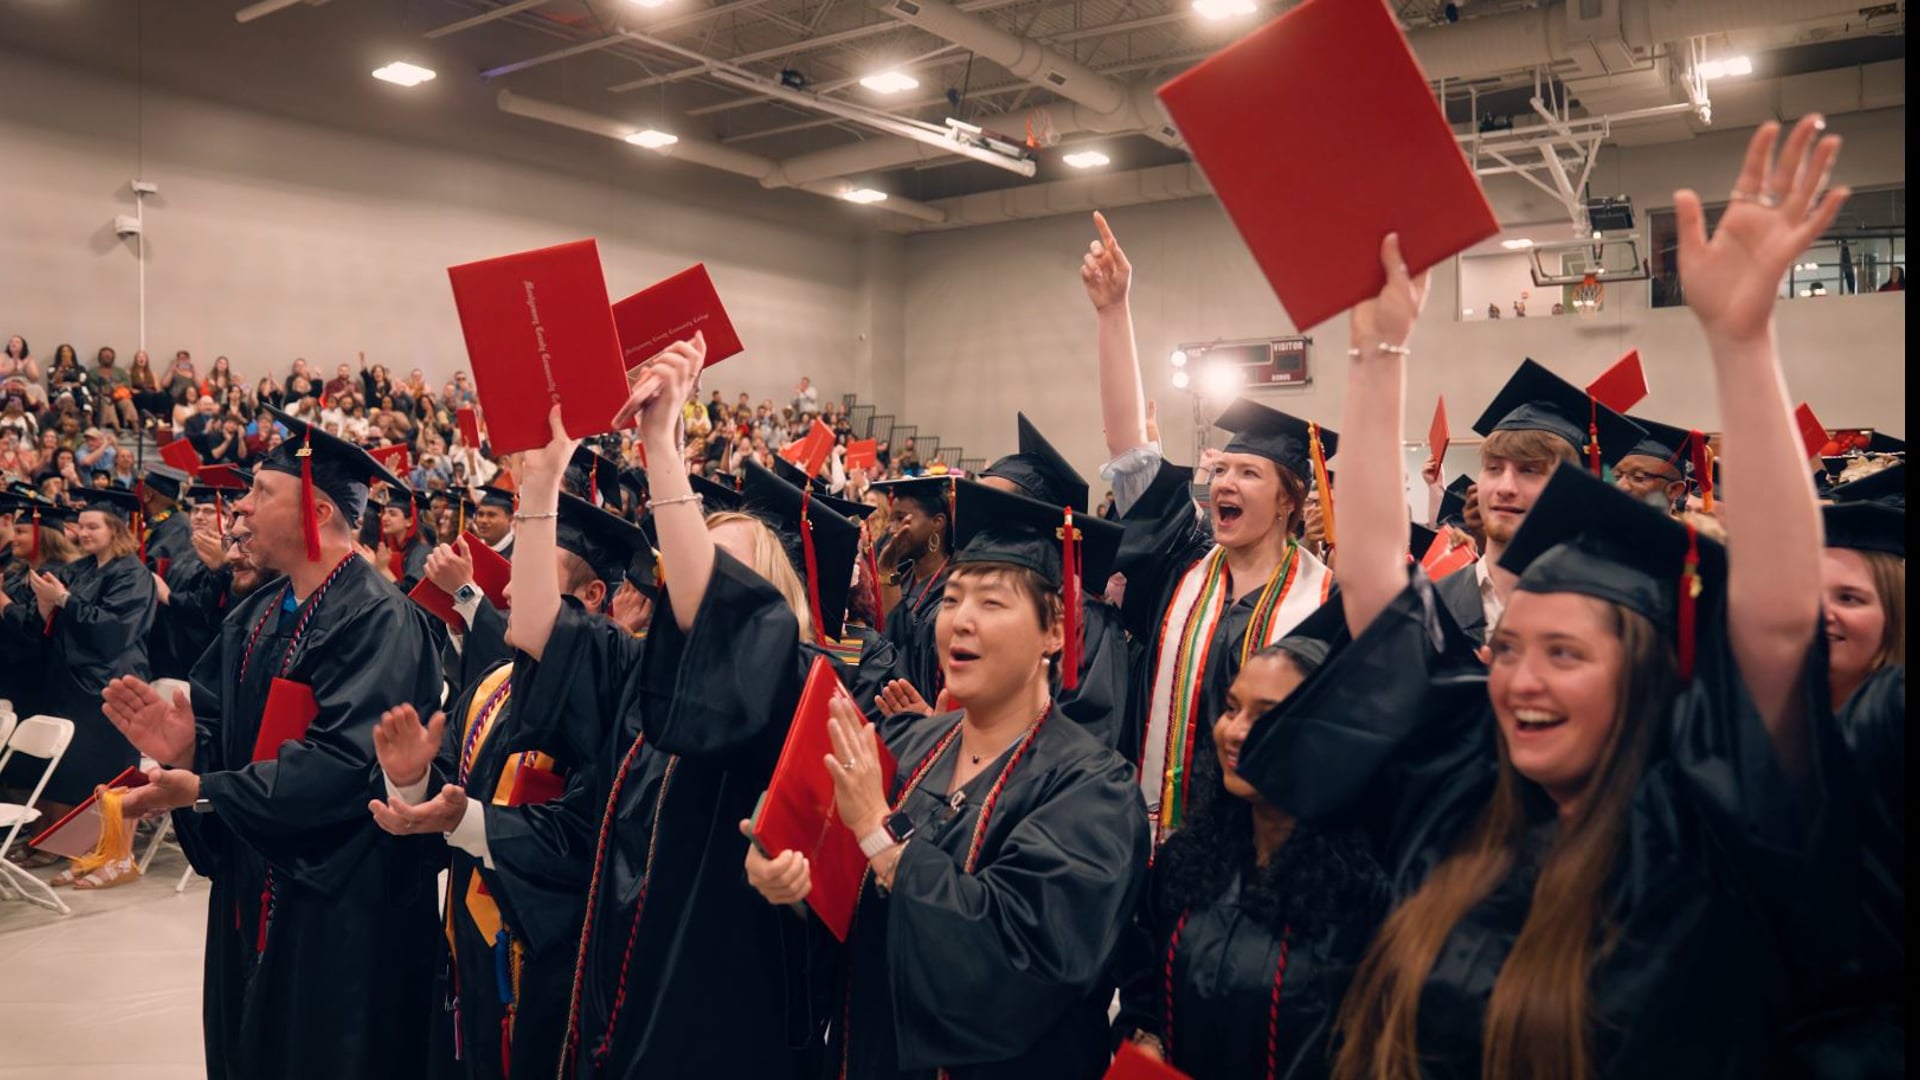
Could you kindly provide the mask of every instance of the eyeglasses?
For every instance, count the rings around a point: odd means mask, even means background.
[[[1655,473],[1637,469],[1620,470],[1615,473],[1616,478],[1631,484],[1639,485],[1656,482],[1663,483],[1680,482],[1680,476],[1660,473]]]

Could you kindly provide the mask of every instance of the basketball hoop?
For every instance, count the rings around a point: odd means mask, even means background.
[[[1035,107],[1029,111],[1026,123],[1026,143],[1029,149],[1044,149],[1053,147],[1059,143],[1060,137],[1056,130],[1050,111],[1044,107]]]
[[[1580,283],[1570,288],[1571,305],[1575,313],[1582,318],[1596,318],[1604,297],[1604,286],[1593,273],[1587,273]]]

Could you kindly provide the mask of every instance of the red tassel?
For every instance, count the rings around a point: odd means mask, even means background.
[[[868,586],[871,591],[874,629],[881,632],[885,631],[885,613],[883,609],[883,594],[881,588],[877,558],[870,541],[864,543]]]
[[[1590,405],[1589,444],[1586,448],[1590,470],[1596,477],[1604,478],[1599,441],[1598,440],[1597,415],[1598,401],[1589,395]]]
[[[588,502],[595,506],[601,506],[602,502],[599,495],[597,481],[597,468],[590,465],[589,470]]]
[[[29,555],[28,560],[30,565],[37,568],[39,564],[41,555],[41,540],[40,536],[41,518],[39,509],[35,507],[32,511],[32,524]]]
[[[1695,661],[1695,636],[1697,600],[1702,590],[1702,582],[1698,571],[1699,557],[1696,528],[1690,523],[1686,523],[1688,546],[1681,578],[1677,620],[1677,646],[1680,677],[1684,680],[1692,678]]]
[[[1702,493],[1703,510],[1711,514],[1714,508],[1713,456],[1706,435],[1695,429],[1690,436],[1692,444],[1692,458],[1696,480]]]
[[[307,560],[316,563],[321,557],[320,542],[312,472],[311,427],[309,427],[304,446],[295,454],[300,458],[302,499],[302,524]]]
[[[148,561],[147,552],[147,540],[144,516],[144,480],[136,480],[134,492],[139,503],[133,513],[132,520],[133,529],[138,540],[140,561],[144,564]]]
[[[817,642],[825,645],[828,640],[825,634],[819,597],[817,560],[811,524],[808,515],[810,493],[803,488],[800,524],[806,574],[806,583],[810,613]]]
[[[504,1080],[510,1076],[510,1067],[512,1028],[513,1017],[511,1013],[502,1017],[501,1028],[501,1075]]]
[[[1080,621],[1082,598],[1082,587],[1079,561],[1081,533],[1075,526],[1073,509],[1065,507],[1063,528],[1057,533],[1062,540],[1064,632],[1063,648],[1061,658],[1063,690],[1077,690],[1081,648],[1080,633]]]

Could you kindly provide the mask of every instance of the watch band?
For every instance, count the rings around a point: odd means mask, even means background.
[[[863,856],[871,861],[897,842],[884,824],[859,839],[859,843]]]

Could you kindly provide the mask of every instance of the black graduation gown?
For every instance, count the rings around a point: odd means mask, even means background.
[[[1080,725],[1099,741],[1137,766],[1140,737],[1127,737],[1134,680],[1132,649],[1118,609],[1102,600],[1089,598],[1083,608],[1082,638],[1077,688],[1057,690],[1056,701],[1062,713]]]
[[[931,706],[944,685],[934,633],[947,579],[953,566],[950,562],[923,586],[909,581],[903,586],[902,598],[886,616],[884,635],[898,650],[900,676],[907,679]]]
[[[1144,881],[1150,840],[1133,769],[1124,760],[1054,708],[1021,754],[1018,742],[965,786],[965,802],[956,814],[947,797],[959,752],[957,737],[929,766],[923,781],[898,805],[916,824],[886,895],[866,878],[844,957],[846,1022],[830,1029],[826,1075],[856,1078],[931,1078],[943,1067],[954,1080],[1000,1077],[1094,1078],[1103,1075],[1110,1055],[1107,1010],[1114,990],[1109,964]],[[897,716],[881,730],[898,766],[896,802],[914,771],[961,721],[959,712],[925,717]],[[972,874],[963,870],[984,800],[1010,767],[990,814]]]
[[[1139,954],[1121,989],[1122,1007],[1115,1026],[1120,1032],[1143,1031],[1159,1037],[1170,1052],[1173,1065],[1195,1080],[1277,1077],[1303,1080],[1330,1075],[1334,1022],[1352,975],[1385,912],[1364,906],[1347,912],[1341,924],[1308,934],[1276,929],[1242,908],[1243,875],[1236,873],[1219,895],[1185,910],[1166,910],[1155,879],[1141,897]],[[1169,986],[1174,994],[1170,1026],[1167,998]]]
[[[408,538],[402,550],[400,572],[395,584],[403,594],[409,593],[425,576],[425,563],[433,546],[426,537],[416,533]],[[376,554],[383,562],[389,558],[384,549]],[[387,569],[391,569],[391,563],[385,563]]]
[[[1809,909],[1810,883],[1822,880],[1823,790],[1796,797],[1775,762],[1772,744],[1745,696],[1722,632],[1703,632],[1694,678],[1673,703],[1635,796],[1607,900],[1620,935],[1589,978],[1592,1058],[1598,1077],[1752,1077],[1772,1072],[1771,1028],[1784,1018],[1795,953],[1849,955],[1846,931],[1829,920],[1793,918]],[[1325,665],[1254,729],[1242,751],[1238,769],[1270,799],[1308,823],[1358,822],[1369,829],[1400,900],[1414,893],[1487,804],[1496,776],[1496,727],[1486,695],[1485,670],[1421,573],[1412,573],[1411,584],[1357,639],[1336,649]],[[1529,911],[1539,867],[1557,828],[1550,801],[1533,791],[1528,847],[1507,879],[1461,919],[1438,955],[1421,995],[1417,1037],[1426,1076],[1471,1080],[1481,1075],[1481,1028],[1490,993]],[[1724,611],[1702,604],[1700,626],[1724,626]],[[1815,738],[1816,779],[1833,758]]]
[[[596,862],[597,896],[590,902],[583,984],[579,988],[579,1039],[566,1073],[584,1077],[708,1076],[770,1078],[801,1076],[817,1056],[818,1023],[805,984],[810,932],[802,922],[764,903],[746,883],[741,868],[746,842],[737,831],[769,781],[815,648],[798,645],[798,623],[774,588],[722,551],[692,630],[681,632],[664,599],[646,645],[641,680],[621,700],[624,714],[638,713],[644,741],[600,830],[614,850]]]
[[[448,845],[449,872],[446,896],[453,947],[441,966],[443,1006],[437,1016],[432,1076],[496,1078],[511,1075],[547,1075],[559,1058],[594,835],[590,769],[551,768],[565,785],[562,794],[548,802],[519,805],[502,804],[502,778],[524,753],[520,768],[531,767],[538,753],[515,736],[516,692],[525,689],[533,662],[521,653],[522,666],[501,673],[501,683],[490,686],[492,671],[469,687],[449,714],[446,743],[429,783],[429,794],[460,780],[458,764],[473,723],[495,691],[505,687],[490,724],[478,738],[464,783],[468,796],[482,807],[491,867],[461,849]],[[488,899],[468,900],[477,875],[502,927],[489,939],[472,908],[487,912]],[[536,704],[527,711],[537,717],[543,710]]]
[[[451,633],[446,633],[441,648],[443,673],[452,694],[457,696],[475,684],[482,675],[500,662],[511,660],[515,652],[506,644],[507,615],[483,599],[475,611],[473,621],[457,650],[454,646]]]
[[[50,570],[70,590],[68,602],[43,623],[29,584],[22,581],[5,616],[17,670],[39,672],[20,680],[23,693],[15,694],[11,676],[1,697],[13,698],[18,709],[31,700],[34,710],[72,720],[73,738],[42,794],[53,802],[78,804],[96,787],[139,761],[139,754],[102,713],[100,694],[109,680],[126,675],[150,677],[147,644],[157,602],[152,576],[135,556],[122,556],[102,566],[89,556]],[[30,786],[40,763],[23,761],[10,771],[10,783],[22,781],[21,767],[31,765],[31,776],[20,786]]]
[[[192,530],[189,516],[181,510],[168,511],[163,518],[148,523],[145,545],[145,554],[151,568],[157,573],[161,571],[162,560],[166,560],[166,576],[171,586],[175,567],[184,567],[189,563],[198,564],[198,557],[192,545]]]
[[[843,637],[837,642],[824,647],[837,663],[844,683],[860,708],[869,719],[877,722],[882,717],[877,695],[894,679],[904,677],[899,651],[894,644],[878,631],[866,626],[848,624],[843,627]]]
[[[364,559],[350,556],[323,595],[318,592],[297,612],[284,612],[285,584],[263,588],[238,605],[194,670],[192,684],[198,735],[194,767],[213,812],[174,811],[173,823],[194,869],[213,879],[208,909],[203,1019],[209,1077],[381,1077],[416,1080],[426,1071],[434,958],[440,936],[434,889],[439,839],[391,837],[377,827],[366,809],[368,778],[377,768],[371,733],[384,710],[405,701],[427,716],[439,706],[440,680],[424,616]],[[251,761],[262,710],[291,642],[294,646],[286,679],[310,687],[319,709],[304,741],[284,745],[272,760]],[[260,954],[262,897],[272,881],[269,928]],[[264,615],[265,621],[243,681],[241,661]],[[293,628],[310,612],[303,635],[293,643]]]
[[[1190,492],[1192,470],[1163,461],[1151,485],[1120,521],[1125,530],[1115,568],[1127,578],[1122,613],[1125,630],[1144,643],[1147,671],[1144,684],[1130,702],[1131,716],[1124,726],[1140,740],[1147,738],[1152,700],[1153,667],[1158,661],[1161,631],[1184,574],[1209,553],[1214,544],[1208,519],[1198,514]],[[1227,606],[1215,624],[1207,649],[1197,716],[1192,737],[1193,757],[1211,754],[1211,721],[1225,711],[1226,694],[1239,670],[1240,653],[1263,590],[1255,588]],[[1143,745],[1128,751],[1135,762],[1142,760]]]
[[[186,679],[201,656],[216,638],[221,623],[232,606],[232,572],[229,568],[209,569],[196,563],[197,571],[185,574],[177,585],[169,573],[170,599],[158,607],[148,642],[152,669],[157,677]]]
[[[1469,566],[1458,570],[1435,582],[1435,594],[1459,628],[1476,643],[1485,643],[1491,629],[1487,623],[1485,606],[1481,598],[1476,567]]]

